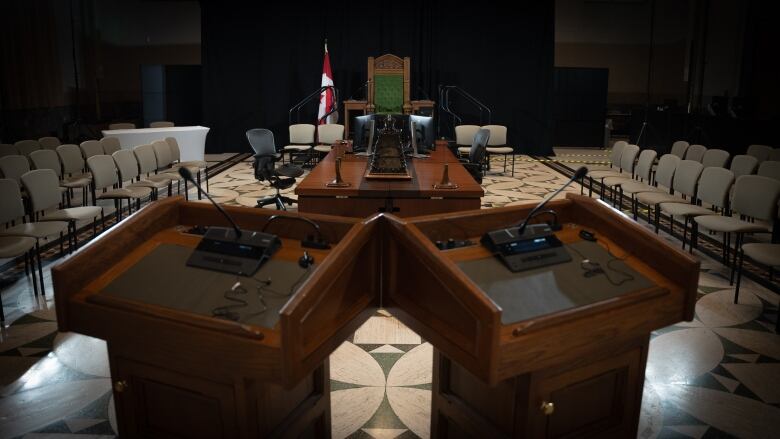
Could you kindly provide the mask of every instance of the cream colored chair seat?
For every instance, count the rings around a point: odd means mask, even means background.
[[[465,146],[467,147],[458,147],[457,150],[459,154],[459,155],[468,156],[470,152],[471,148],[470,146]]]
[[[673,216],[689,216],[712,215],[713,211],[705,207],[693,204],[681,202],[668,202],[664,203],[661,203],[662,211]]]
[[[630,194],[634,194],[646,192],[665,192],[665,190],[657,187],[646,184],[642,182],[636,181],[626,181],[619,184],[623,193]]]
[[[145,197],[151,194],[152,189],[148,187],[123,187],[125,188],[113,189],[97,194],[97,199],[136,199]]]
[[[73,221],[89,220],[101,215],[102,208],[98,206],[81,206],[79,207],[74,207],[45,213],[47,214],[42,219],[52,220]]]
[[[35,246],[35,239],[30,237],[22,236],[2,236],[0,239],[0,258],[11,258],[16,257],[29,251]]]
[[[766,224],[747,222],[734,217],[714,215],[699,216],[695,220],[699,226],[705,229],[710,230],[727,233],[733,233],[737,232],[744,233],[769,232],[772,230]]]
[[[509,147],[488,147],[486,148],[487,152],[494,154],[510,154],[513,152],[513,148]]]
[[[67,233],[68,229],[68,223],[63,220],[55,221],[54,218],[49,219],[49,215],[45,215],[46,221],[19,224],[0,231],[0,235],[5,236],[24,236],[39,239],[44,239],[51,236],[56,236],[62,233]]]
[[[331,145],[327,145],[321,144],[314,147],[314,150],[323,153],[328,153],[332,150],[332,146]]]
[[[780,266],[780,244],[762,243],[750,243],[742,245],[742,249],[747,256],[759,263],[771,267],[776,267]]]
[[[312,145],[287,145],[282,148],[286,151],[306,151],[312,149]]]
[[[654,205],[664,203],[670,203],[685,202],[681,198],[668,193],[662,192],[650,191],[652,192],[640,192],[636,194],[636,197],[639,202],[649,205]]]

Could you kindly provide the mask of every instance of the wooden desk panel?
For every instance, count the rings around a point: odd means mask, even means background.
[[[431,151],[430,158],[410,160],[413,180],[373,180],[364,178],[367,165],[367,157],[350,154],[341,155],[341,174],[343,180],[350,183],[350,187],[340,188],[326,187],[327,183],[335,179],[335,161],[340,151],[335,147],[295,189],[298,199],[298,211],[304,213],[316,213],[355,217],[363,217],[379,212],[390,212],[403,217],[479,209],[484,191],[457,159],[444,142],[437,142],[437,150]],[[433,185],[441,180],[445,163],[449,164],[449,179],[459,185],[458,189],[434,189]]]

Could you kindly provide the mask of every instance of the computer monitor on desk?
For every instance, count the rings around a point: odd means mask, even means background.
[[[419,153],[426,153],[434,148],[435,135],[434,133],[433,118],[428,116],[410,115],[410,126],[413,124],[415,128],[413,133],[417,148]]]
[[[367,151],[374,138],[375,122],[372,115],[361,116],[355,117],[353,140],[353,151],[358,152]]]

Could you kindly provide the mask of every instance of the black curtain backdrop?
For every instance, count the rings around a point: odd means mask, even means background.
[[[422,1],[363,2],[331,1],[319,4],[294,1],[245,3],[203,0],[202,8],[203,117],[205,125],[211,127],[206,148],[209,153],[251,151],[245,136],[245,130],[261,127],[274,131],[277,147],[287,143],[288,109],[320,86],[324,43],[327,37],[335,84],[343,101],[365,82],[367,57],[390,53],[411,59],[411,99],[436,99],[438,84],[459,85],[493,110],[492,123],[508,126],[508,142],[521,153],[552,154],[552,102],[554,31],[554,2],[516,2],[503,5],[484,4],[464,9],[456,8],[457,3],[436,0]],[[479,123],[478,113],[465,102],[457,102],[465,123]],[[302,111],[303,122],[316,123],[317,100]],[[361,91],[355,96],[362,98],[365,92]]]

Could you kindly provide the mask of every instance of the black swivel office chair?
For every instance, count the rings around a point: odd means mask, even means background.
[[[276,195],[258,200],[256,207],[263,207],[270,204],[275,204],[278,210],[286,210],[285,203],[291,206],[297,200],[281,195],[280,190],[288,188],[295,184],[295,177],[302,175],[304,171],[300,167],[289,164],[277,168],[275,164],[279,159],[274,140],[273,133],[266,129],[258,128],[249,130],[245,132],[248,140],[255,153],[253,166],[255,171],[255,177],[261,181],[268,181],[271,187],[276,188]]]
[[[483,171],[485,170],[486,150],[487,144],[490,137],[490,131],[487,129],[479,129],[475,135],[470,150],[468,160],[463,160],[463,165],[476,181],[481,184],[483,176]]]

